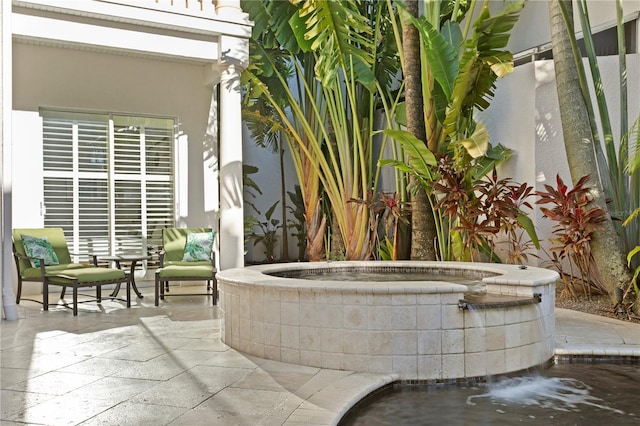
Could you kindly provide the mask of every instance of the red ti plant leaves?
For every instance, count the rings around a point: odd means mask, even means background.
[[[549,240],[553,244],[551,251],[559,254],[554,263],[558,268],[562,260],[569,260],[571,267],[576,266],[579,270],[583,287],[591,293],[591,271],[594,267],[590,249],[591,236],[594,229],[604,221],[607,212],[597,206],[589,206],[590,200],[589,194],[590,188],[586,186],[589,179],[589,175],[582,177],[570,191],[558,174],[556,178],[556,189],[549,185],[544,185],[545,191],[536,192],[539,198],[536,204],[551,206],[541,208],[543,216],[555,222],[553,233],[554,237]]]
[[[509,262],[518,263],[528,259],[526,253],[529,244],[538,245],[538,240],[531,222],[523,211],[525,207],[531,209],[531,205],[526,200],[532,193],[533,188],[523,184],[515,184],[509,179],[499,179],[495,167],[491,174],[475,181],[471,179],[467,170],[459,170],[447,155],[438,156],[436,180],[430,184],[437,199],[434,209],[449,221],[450,229],[459,233],[468,256],[473,259],[475,254],[482,252],[495,259],[494,251],[499,235],[507,236]],[[524,241],[522,236],[523,231],[530,236],[530,241]]]

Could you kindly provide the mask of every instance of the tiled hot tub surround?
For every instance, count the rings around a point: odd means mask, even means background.
[[[352,262],[277,263],[220,271],[217,276],[220,293],[220,308],[223,314],[222,339],[228,345],[244,353],[283,362],[326,368],[375,373],[393,373],[403,380],[441,380],[509,373],[543,364],[553,357],[555,286],[559,274],[546,269],[531,267],[523,269],[515,265],[475,263],[398,261],[388,262]],[[526,297],[541,294],[541,303],[476,310],[461,310],[458,305],[468,287],[459,284],[436,281],[393,281],[385,282],[323,281],[295,278],[284,278],[267,275],[288,270],[339,268],[399,267],[467,271],[484,276],[488,293]]]

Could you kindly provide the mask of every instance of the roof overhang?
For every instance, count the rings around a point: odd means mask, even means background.
[[[14,40],[19,42],[139,56],[194,63],[216,63],[221,59],[220,37],[247,40],[251,35],[251,22],[239,18],[233,21],[226,17],[222,19],[215,14],[198,14],[170,6],[151,8],[156,4],[150,1],[130,0],[125,4],[94,0],[14,0],[11,26]]]

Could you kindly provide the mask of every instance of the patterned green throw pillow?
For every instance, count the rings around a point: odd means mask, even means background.
[[[210,260],[214,237],[214,232],[205,232],[203,233],[188,233],[182,261],[186,262],[197,261],[203,261]]]
[[[60,264],[56,254],[47,237],[46,236],[40,237],[35,237],[26,235],[22,235],[22,239],[26,254],[32,258],[38,258],[36,259],[30,259],[32,266],[37,268],[41,265],[39,259],[43,259],[45,265],[55,265]]]

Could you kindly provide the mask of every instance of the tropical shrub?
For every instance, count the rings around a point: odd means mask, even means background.
[[[299,185],[296,184],[293,192],[287,190],[287,193],[292,204],[287,206],[287,208],[292,215],[294,219],[288,219],[287,224],[288,229],[294,230],[293,235],[297,240],[298,253],[297,260],[300,261],[305,260],[306,252],[307,234],[305,224],[305,218],[304,216],[305,212],[304,201],[301,190]]]
[[[637,245],[629,250],[627,257],[627,264],[634,272],[631,282],[627,289],[623,299],[627,299],[627,296],[633,291],[635,291],[636,299],[629,297],[633,302],[627,312],[633,312],[633,304],[636,304],[640,298],[640,240]],[[632,141],[629,145],[633,151],[633,155],[630,155],[628,163],[625,167],[625,171],[630,174],[637,174],[640,169],[640,119],[638,119],[626,137]],[[627,228],[635,224],[636,228],[640,230],[640,207],[638,207],[628,216],[621,226]],[[636,308],[635,311],[640,310]]]
[[[536,192],[539,198],[535,204],[550,205],[550,207],[540,207],[544,217],[555,222],[553,235],[550,239],[552,244],[550,257],[552,264],[560,274],[566,290],[575,297],[577,292],[586,293],[590,299],[593,293],[606,294],[606,288],[593,276],[592,271],[596,270],[591,251],[590,243],[593,230],[605,220],[606,212],[597,206],[588,207],[590,203],[589,194],[590,188],[585,185],[591,176],[584,176],[570,190],[558,174],[555,188],[550,185],[544,185],[545,191]],[[568,264],[569,272],[565,272],[564,262]]]
[[[632,280],[626,292],[635,291],[636,295],[640,294],[640,244],[630,250],[627,256],[628,267],[632,268],[632,262],[635,261],[638,266],[636,266]],[[632,221],[632,220],[640,218],[640,208],[638,208],[627,218],[623,224],[623,226],[628,226]]]
[[[495,253],[500,236],[503,243],[507,245],[507,263],[520,263],[527,262],[530,255],[529,250],[538,244],[532,223],[523,208],[533,209],[531,205],[526,199],[532,195],[533,188],[525,184],[514,184],[510,178],[499,179],[495,167],[491,174],[476,180],[468,180],[464,172],[457,171],[448,156],[441,156],[438,163],[437,180],[432,183],[434,194],[438,201],[434,208],[438,210],[441,216],[446,217],[455,236],[461,245],[458,251],[457,258],[473,260],[483,253],[488,259],[496,260]],[[532,238],[524,241],[523,236],[525,229]]]
[[[638,122],[629,130],[628,88],[627,81],[625,26],[621,0],[610,4],[615,5],[617,18],[618,83],[615,88],[619,90],[619,120],[616,133],[609,111],[590,22],[587,0],[577,0],[575,4],[581,29],[582,39],[590,73],[585,72],[582,49],[578,45],[577,34],[574,28],[572,2],[557,1],[552,3],[551,10],[560,10],[565,25],[552,25],[552,39],[563,40],[565,35],[572,49],[561,49],[553,55],[567,59],[573,57],[578,76],[577,80],[588,118],[581,122],[590,127],[589,137],[575,138],[568,146],[594,148],[582,151],[595,157],[595,164],[590,168],[591,161],[576,161],[569,165],[573,179],[585,174],[592,174],[597,182],[596,189],[602,188],[604,193],[594,199],[608,214],[601,230],[596,232],[592,250],[613,303],[616,315],[626,315],[626,306],[630,305],[624,300],[625,294],[630,296],[629,285],[634,281],[632,269],[640,264],[633,256],[629,259],[629,255],[640,242],[640,223],[633,221],[622,227],[622,222],[640,207],[640,175],[637,170],[626,166],[634,154],[632,137],[636,137],[636,150],[637,154]],[[640,313],[640,293],[636,293],[634,302],[636,313]],[[575,100],[570,100],[565,111],[575,111]],[[573,123],[572,128],[585,128],[582,124]],[[560,96],[562,109],[562,100],[567,100],[571,96]],[[620,140],[615,139],[615,133],[621,135]],[[571,86],[563,83],[564,88]],[[565,137],[565,142],[572,139]],[[589,88],[590,81],[593,93]],[[624,254],[628,257],[625,263]]]
[[[253,118],[270,120],[287,141],[304,201],[309,261],[322,259],[328,218],[323,213],[322,201],[327,200],[333,232],[339,232],[347,259],[367,259],[371,257],[372,241],[367,196],[377,185],[377,172],[374,168],[373,151],[374,124],[381,105],[387,118],[393,117],[397,106],[398,58],[394,43],[388,41],[394,32],[388,30],[390,18],[386,3],[373,0],[357,2],[343,0],[292,2],[265,0],[242,2],[255,24],[250,49],[250,64],[243,73],[247,109],[253,113]],[[255,108],[262,102],[269,103],[270,109]],[[354,199],[365,201],[361,204],[349,201]]]
[[[265,213],[264,220],[258,220],[255,226],[259,227],[259,232],[252,232],[251,236],[254,241],[253,245],[262,244],[264,247],[265,261],[269,262],[273,262],[276,260],[275,251],[276,244],[278,240],[278,233],[282,226],[281,221],[272,217],[279,201],[276,201]],[[262,213],[258,211],[258,215]]]
[[[408,158],[406,162],[394,160],[383,160],[380,164],[393,166],[415,177],[415,183],[426,190],[436,218],[439,260],[471,261],[480,259],[500,262],[495,250],[501,240],[507,245],[507,261],[515,263],[527,262],[530,248],[539,248],[539,242],[532,222],[525,210],[533,208],[527,200],[532,194],[533,187],[512,182],[510,178],[498,179],[496,167],[504,158],[509,158],[510,152],[501,146],[488,148],[486,155],[471,160],[461,167],[448,155],[435,155],[419,140],[406,132],[398,131],[385,131],[402,146]]]
[[[259,224],[258,218],[253,214],[249,214],[247,207],[256,212],[258,211],[254,201],[258,195],[262,195],[262,192],[258,184],[249,176],[256,173],[260,170],[255,166],[247,164],[243,164],[243,182],[245,213],[243,218],[244,234],[244,254],[246,255],[248,251],[247,245],[252,237],[253,227]]]
[[[431,186],[440,179],[434,154],[445,155],[451,163],[455,175],[460,174],[467,199],[475,199],[474,186],[498,164],[509,158],[511,152],[503,147],[490,145],[487,128],[473,119],[474,111],[486,109],[493,95],[497,78],[507,76],[513,69],[512,54],[505,49],[509,39],[509,33],[517,21],[525,2],[512,2],[492,16],[485,2],[479,11],[474,10],[475,3],[428,1],[424,17],[414,18],[400,6],[401,16],[418,30],[420,43],[424,120],[427,128],[425,141],[420,140],[407,131],[388,129],[383,132],[394,139],[404,150],[404,157],[381,161],[382,165],[391,165],[415,178],[408,189],[413,195],[424,188],[435,220],[437,258],[444,260],[469,260],[478,255],[479,246],[491,257],[492,248],[486,239],[488,229],[478,229],[479,222],[473,217],[466,224],[457,216],[441,217],[437,195]],[[460,232],[465,225],[468,231],[466,241],[462,241]],[[460,23],[467,14],[475,17],[467,19],[464,29]],[[457,193],[462,186],[446,189]],[[533,226],[527,225],[529,234],[533,232]],[[444,190],[445,183],[441,182],[440,190]],[[440,9],[445,4],[453,7]],[[522,261],[522,255],[514,255]]]
[[[380,192],[375,196],[368,197],[372,200],[368,205],[370,213],[372,233],[375,237],[376,245],[372,251],[374,256],[382,260],[395,260],[408,258],[408,253],[399,253],[405,247],[399,243],[401,234],[407,232],[409,224],[408,212],[411,210],[408,202],[403,202],[400,193],[396,193]]]

